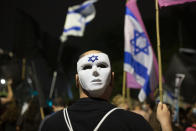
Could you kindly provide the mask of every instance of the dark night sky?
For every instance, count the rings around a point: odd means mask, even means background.
[[[40,0],[42,1],[35,0],[31,0],[27,1],[23,0],[16,2],[13,0],[3,0],[1,7],[1,11],[0,15],[2,20],[0,24],[1,28],[1,47],[5,49],[14,51],[20,56],[25,54],[17,51],[28,43],[28,40],[24,39],[37,39],[41,40],[41,44],[45,48],[55,47],[59,43],[57,39],[61,34],[65,18],[66,10],[68,6],[73,4],[80,3],[82,0],[75,2],[73,0],[69,0],[65,2],[64,0],[60,0],[54,3],[52,0]],[[106,1],[101,0],[96,3],[97,14],[95,20],[92,21],[87,27],[84,38],[74,38],[65,44],[79,49],[83,48],[87,49],[94,48],[110,50],[111,45],[113,48],[118,47],[123,48],[123,43],[119,45],[123,41],[122,34],[123,30],[124,18],[124,6],[125,2],[121,0],[114,1],[110,0]],[[180,43],[178,23],[181,22],[182,34],[181,32],[182,39],[182,43],[184,47],[191,47],[195,48],[195,41],[194,36],[195,32],[195,28],[196,3],[192,2],[187,4],[168,7],[164,7],[160,9],[160,23],[161,41],[162,45],[170,45],[170,43],[176,44]],[[142,0],[138,0],[138,6],[139,8],[151,40],[154,47],[156,46],[155,21],[155,16],[154,1],[152,0],[146,1]],[[38,46],[35,44],[39,42],[34,42],[36,48]],[[114,43],[114,45],[112,41],[120,41]],[[108,39],[114,39],[109,41]],[[50,43],[48,42],[53,41]]]
[[[58,38],[61,34],[63,27],[67,6],[82,2],[82,0],[75,2],[72,0],[65,1],[61,0],[55,3],[51,0],[28,0],[30,1],[20,0],[16,2],[13,0],[3,0],[0,10],[1,20],[0,22],[1,32],[0,36],[2,41],[0,47],[5,49],[14,51],[19,57],[32,55],[32,48],[38,48],[45,51],[46,57],[50,57],[52,64],[56,56],[59,43]],[[94,48],[103,50],[116,57],[120,55],[115,55],[119,49],[123,52],[123,35],[124,13],[124,7],[125,1],[119,0],[114,1],[110,0],[105,1],[101,0],[95,4],[97,12],[96,18],[87,26],[84,38],[72,38],[67,41],[65,50],[71,48],[82,51]],[[181,46],[185,47],[196,48],[195,43],[194,35],[196,32],[195,26],[196,20],[196,2],[188,3],[187,4],[160,8],[160,31],[162,48],[163,52],[168,46],[173,45]],[[138,6],[139,8],[154,48],[156,48],[156,40],[155,17],[154,1],[152,0],[147,1],[143,0],[138,0]],[[181,33],[179,37],[179,24],[181,21]],[[26,46],[28,48],[22,48]]]

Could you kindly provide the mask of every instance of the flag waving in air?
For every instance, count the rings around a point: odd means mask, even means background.
[[[95,12],[95,8],[93,4],[94,3],[98,0],[89,0],[80,5],[76,5],[68,8],[68,12],[67,14],[65,23],[63,32],[60,38],[62,42],[66,41],[67,37],[70,36],[83,36],[83,35],[85,28],[86,24],[93,20],[95,16],[96,10]]]
[[[149,95],[151,91],[156,85],[158,73],[158,68],[156,59],[153,52],[152,47],[149,40],[139,13],[138,8],[137,10],[136,0],[129,0],[126,5],[125,24],[124,32],[125,34],[124,58],[124,71],[127,72],[127,87],[130,88],[141,88],[140,92],[138,96],[140,101],[144,101],[147,95],[148,96]]]
[[[195,1],[196,3],[196,0],[158,0],[160,7],[166,6],[170,6],[174,5],[181,4],[188,2],[194,2]]]

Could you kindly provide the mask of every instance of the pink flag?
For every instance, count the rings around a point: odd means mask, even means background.
[[[188,2],[192,2],[196,1],[196,0],[158,0],[160,7],[162,7],[166,6],[164,7],[173,5],[182,4]]]

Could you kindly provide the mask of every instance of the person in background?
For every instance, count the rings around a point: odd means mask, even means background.
[[[52,103],[52,108],[53,112],[50,114],[45,116],[45,117],[41,122],[39,128],[40,131],[42,129],[40,129],[47,119],[51,116],[56,112],[63,110],[66,106],[66,104],[63,98],[61,97],[57,97],[55,98],[54,99]]]
[[[189,120],[190,118],[191,126],[187,127],[186,130],[187,131],[196,131],[196,106],[192,108],[191,112],[188,116]]]
[[[114,97],[112,100],[112,104],[113,104],[122,109],[129,110],[129,104],[127,99],[125,98],[123,98],[123,96],[119,94],[115,96]]]
[[[148,121],[149,121],[150,114],[148,113],[147,108],[148,107],[143,108],[145,107],[142,107],[142,102],[141,104],[138,100],[134,100],[133,103],[133,109],[131,111],[141,115],[142,116]]]
[[[7,96],[3,97],[0,97],[0,104],[3,105],[9,102],[13,99],[13,93],[12,86],[13,80],[12,79],[8,79],[7,82],[7,87],[8,91]]]
[[[66,107],[66,104],[64,100],[62,99],[64,98],[58,97],[53,100],[53,104],[52,107],[54,112],[56,112],[62,110]]]
[[[0,111],[1,109],[0,114],[0,130],[2,131],[11,130],[15,130],[16,122],[19,115],[19,108],[18,108],[16,100],[14,98],[13,89],[12,91],[12,86],[13,80],[10,78],[8,78],[7,81],[7,95],[2,97],[0,97]]]
[[[111,67],[108,55],[100,51],[95,50],[91,50],[86,52],[81,55],[77,63],[76,85],[79,89],[80,93],[80,99],[67,108],[63,110],[57,112],[50,116],[40,127],[40,131],[52,131],[56,130],[61,131],[74,131],[72,130],[81,131],[95,131],[99,130],[104,131],[152,131],[152,129],[148,122],[141,116],[135,113],[118,108],[110,103],[108,100],[111,95],[112,91],[114,77],[114,73],[111,71]]]
[[[18,120],[20,120],[16,122],[18,122],[15,128],[16,128],[16,131],[37,131],[39,127],[40,121],[41,123],[41,119],[40,106],[38,96],[35,96],[33,97],[28,100],[28,104],[25,111],[24,111],[20,117],[18,117]]]

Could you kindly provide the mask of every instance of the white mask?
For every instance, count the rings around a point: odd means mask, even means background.
[[[79,81],[83,89],[84,89],[93,97],[98,97],[103,94],[105,90],[109,84],[111,79],[111,68],[109,59],[107,55],[103,53],[96,53],[94,54],[90,54],[83,57],[77,62],[77,70],[79,78]]]

